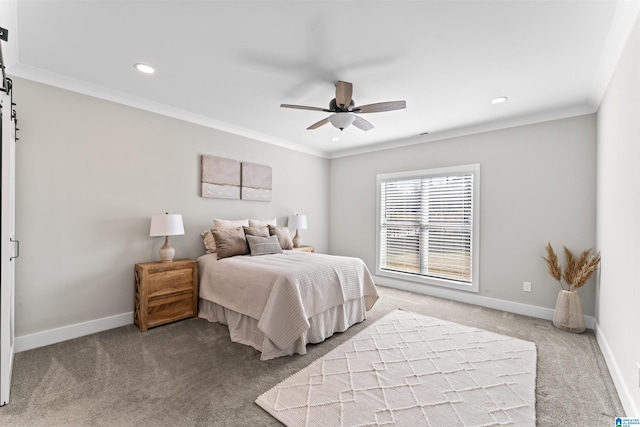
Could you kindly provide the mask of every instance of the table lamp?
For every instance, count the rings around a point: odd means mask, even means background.
[[[161,262],[172,262],[175,254],[175,249],[169,245],[169,236],[176,235],[184,235],[184,230],[182,218],[181,214],[170,214],[166,213],[163,215],[151,215],[150,236],[165,236],[165,242],[160,251],[160,258]]]
[[[293,239],[293,246],[296,248],[300,248],[301,238],[298,231],[300,229],[307,229],[307,220],[306,215],[301,215],[295,214],[297,215],[292,215],[288,217],[288,228],[296,228],[296,233]]]

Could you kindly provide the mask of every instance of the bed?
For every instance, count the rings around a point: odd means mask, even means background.
[[[338,332],[343,332],[353,325],[366,319],[366,311],[370,310],[378,299],[376,287],[364,262],[357,258],[285,250],[281,253],[258,256],[242,255],[219,259],[215,253],[207,254],[198,258],[200,281],[199,317],[228,326],[232,341],[252,346],[261,352],[261,361],[294,354],[306,354],[306,346],[310,343],[318,343]]]

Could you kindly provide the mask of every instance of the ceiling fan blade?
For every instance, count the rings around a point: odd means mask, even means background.
[[[319,121],[313,124],[306,129],[308,130],[313,130],[319,127],[328,123],[329,122],[329,118],[325,118],[325,119]]]
[[[398,110],[406,108],[406,101],[391,101],[389,102],[385,102],[370,104],[354,107],[352,111],[355,113],[370,113],[391,111]]]
[[[340,81],[336,82],[336,104],[340,107],[347,107],[350,105],[352,98],[352,83]]]
[[[280,107],[285,108],[299,109],[316,111],[331,112],[333,111],[323,108],[297,105],[285,104],[281,104]]]
[[[374,126],[371,123],[364,119],[358,116],[355,116],[355,120],[353,121],[353,125],[360,129],[364,131],[372,130]]]

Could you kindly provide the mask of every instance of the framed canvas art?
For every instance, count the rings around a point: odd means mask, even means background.
[[[202,155],[201,197],[206,198],[240,199],[241,173],[241,163],[235,160],[212,156]]]
[[[242,163],[241,196],[242,200],[265,201],[271,201],[272,193],[272,168],[269,166],[244,162]]]

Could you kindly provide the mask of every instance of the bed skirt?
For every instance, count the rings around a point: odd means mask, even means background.
[[[258,320],[244,315],[204,299],[200,298],[198,317],[203,318],[211,322],[218,322],[228,326],[230,334],[231,341],[251,346],[261,352],[261,360],[268,360],[278,357],[299,354],[303,355],[307,353],[306,347],[307,343],[320,343],[337,332],[344,332],[351,326],[366,319],[366,312],[364,298],[349,300],[342,305],[331,308],[309,319],[310,328],[288,348],[280,349],[257,328]]]

